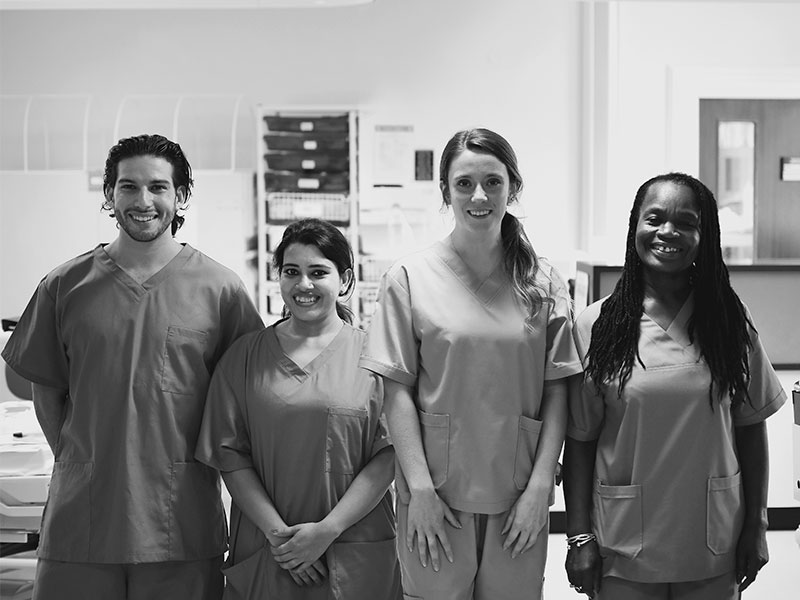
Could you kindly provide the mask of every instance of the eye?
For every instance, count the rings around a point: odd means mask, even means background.
[[[160,194],[165,192],[168,190],[168,186],[164,184],[157,184],[150,187],[150,190],[152,193],[156,193]]]
[[[487,182],[487,186],[497,187],[498,186],[502,186],[504,182],[503,181],[502,179],[498,178],[490,178]]]
[[[315,270],[312,272],[312,276],[318,278],[322,278],[326,277],[329,273],[328,271],[319,269],[320,270]]]
[[[290,267],[285,267],[280,271],[281,276],[292,277],[294,277],[298,275],[298,271],[296,268]]]
[[[472,182],[468,179],[461,178],[463,179],[460,179],[456,180],[455,185],[460,188],[468,188],[472,186]]]

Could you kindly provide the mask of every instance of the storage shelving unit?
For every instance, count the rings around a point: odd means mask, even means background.
[[[359,324],[364,325],[374,304],[379,276],[368,273],[369,282],[363,282],[358,227],[358,114],[353,109],[324,107],[282,109],[260,105],[257,109],[257,169],[256,192],[258,291],[258,308],[266,323],[272,322],[279,317],[283,306],[276,273],[272,270],[272,253],[280,241],[286,225],[300,218],[315,217],[327,220],[340,227],[350,241],[355,257],[356,291],[349,301]]]

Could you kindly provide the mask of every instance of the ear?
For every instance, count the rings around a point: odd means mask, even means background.
[[[186,208],[188,204],[188,200],[187,191],[185,186],[179,186],[176,191],[176,200],[177,208],[182,210]]]
[[[109,210],[113,210],[114,205],[113,194],[113,187],[109,186],[105,186],[103,190],[105,200],[102,206],[103,209]]]
[[[450,198],[448,186],[446,181],[440,179],[439,186],[440,190],[442,194],[443,199],[446,205],[450,206]]]
[[[352,289],[352,286],[354,278],[354,274],[352,269],[348,269],[340,275],[340,279],[341,283],[339,297],[348,295]]]

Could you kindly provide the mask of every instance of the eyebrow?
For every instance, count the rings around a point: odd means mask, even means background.
[[[324,268],[329,269],[334,268],[330,265],[322,264],[311,264],[307,266],[310,268]],[[298,269],[299,265],[295,263],[284,263],[283,268],[290,267],[294,267]]]
[[[151,185],[155,183],[170,184],[172,180],[166,179],[153,179],[148,181],[148,185]],[[117,183],[137,183],[137,181],[133,179],[129,178],[118,178]]]

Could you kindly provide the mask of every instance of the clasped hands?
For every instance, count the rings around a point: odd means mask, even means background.
[[[334,530],[321,521],[304,523],[273,529],[268,537],[272,554],[279,566],[288,572],[298,586],[321,585],[328,573],[323,556],[328,548],[338,536]]]

